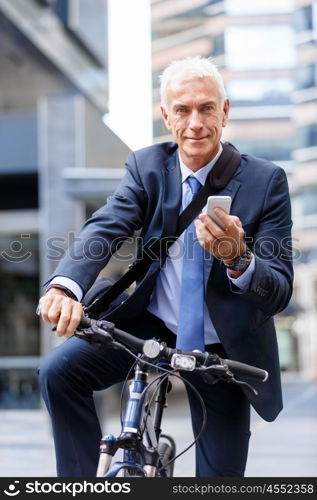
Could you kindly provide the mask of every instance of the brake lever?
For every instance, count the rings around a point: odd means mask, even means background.
[[[205,381],[205,382],[210,384],[214,384],[221,380],[225,381],[228,383],[232,383],[239,386],[243,386],[251,392],[256,396],[258,396],[258,393],[255,388],[248,383],[243,381],[238,380],[235,378],[233,373],[229,370],[227,365],[221,365],[201,366],[197,370]]]
[[[236,385],[243,386],[251,392],[256,396],[258,396],[258,391],[252,386],[248,383],[243,381],[240,381],[234,378],[234,376],[233,375],[231,382],[235,384]]]
[[[76,330],[76,336],[80,337],[92,344],[107,345],[109,345],[113,343],[113,338],[109,333],[104,330],[100,328],[95,324],[94,324],[89,327],[90,328],[80,330]]]
[[[228,367],[224,366],[225,365],[217,364],[219,365],[215,365],[207,366],[203,365],[197,368],[196,369],[196,370],[202,377],[206,383],[210,384],[214,384],[218,382],[225,377],[228,371]]]

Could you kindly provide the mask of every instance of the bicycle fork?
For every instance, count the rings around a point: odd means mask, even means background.
[[[164,380],[160,387],[158,396],[155,402],[155,410],[154,419],[148,418],[148,397],[141,397],[148,384],[148,367],[140,362],[136,367],[134,379],[129,383],[129,393],[122,425],[122,431],[118,437],[111,434],[106,435],[101,440],[99,462],[96,477],[107,477],[116,476],[121,469],[128,469],[139,475],[149,477],[155,477],[159,461],[158,442],[161,432],[160,428],[163,411],[166,401],[166,395],[169,383],[168,378]],[[124,457],[123,462],[117,462],[111,467],[112,459],[116,452],[120,448],[124,449]],[[144,426],[144,428],[149,446],[145,446],[142,440],[141,426]],[[141,463],[137,463],[138,457],[141,457]]]

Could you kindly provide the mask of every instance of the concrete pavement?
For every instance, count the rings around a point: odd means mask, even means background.
[[[253,413],[252,418],[250,450],[246,476],[261,477],[317,477],[317,382],[301,380],[294,376],[288,377],[284,381],[284,410],[275,423],[267,423]],[[55,476],[55,460],[49,422],[45,411],[35,410],[8,411],[4,410],[0,412],[0,476],[5,477],[44,477]],[[169,406],[166,411],[166,422],[163,430],[172,434],[177,441],[178,453],[191,442],[192,437],[188,406],[186,400],[179,391],[175,391],[170,399]],[[194,477],[194,450],[192,449],[177,460],[175,467],[175,476],[184,477]],[[105,420],[104,432],[118,433],[119,428],[117,417],[112,410]]]

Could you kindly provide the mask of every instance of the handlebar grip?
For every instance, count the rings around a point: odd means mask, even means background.
[[[264,382],[268,379],[269,375],[267,371],[253,366],[236,361],[225,359],[224,358],[223,362],[228,365],[229,368],[232,373],[237,374],[248,376],[258,379]]]
[[[92,323],[92,321],[89,317],[85,316],[83,316],[78,326],[78,329],[86,329],[90,327]]]
[[[78,326],[78,330],[89,329],[93,325],[100,328],[105,330],[112,336],[114,340],[117,340],[127,346],[141,352],[143,348],[144,340],[136,337],[129,333],[114,327],[114,324],[103,320],[97,320],[84,316],[81,320]]]

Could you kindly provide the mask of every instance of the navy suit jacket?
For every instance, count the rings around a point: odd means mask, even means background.
[[[287,307],[292,291],[291,209],[286,176],[283,169],[265,160],[242,154],[240,166],[233,177],[219,194],[232,196],[231,214],[238,216],[243,224],[248,243],[255,256],[255,271],[248,291],[239,290],[228,278],[224,266],[216,259],[209,259],[205,261],[206,302],[213,323],[229,358],[260,367],[269,371],[269,380],[265,383],[252,381],[259,393],[258,397],[245,393],[256,410],[266,420],[273,421],[282,408],[280,373],[276,335],[273,316]],[[91,287],[99,273],[122,242],[140,228],[143,244],[150,239],[174,235],[182,199],[181,177],[176,144],[169,142],[151,146],[129,154],[126,164],[126,173],[115,193],[84,225],[72,250],[72,257],[68,253],[53,274],[68,277],[76,281],[85,292]],[[155,261],[146,273],[139,279],[134,293],[111,313],[109,319],[115,321],[138,315],[146,308],[161,266]],[[238,377],[242,380],[251,381],[242,377]]]

